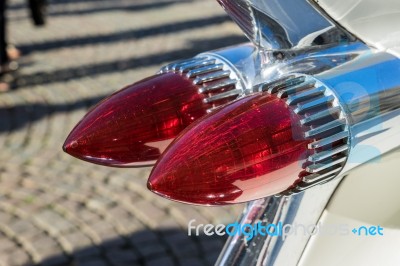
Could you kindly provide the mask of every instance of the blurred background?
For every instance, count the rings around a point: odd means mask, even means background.
[[[213,208],[195,207],[168,201],[154,195],[145,188],[149,169],[116,169],[93,165],[75,159],[63,153],[61,147],[68,133],[83,116],[89,107],[116,90],[155,73],[163,64],[179,59],[191,57],[201,52],[247,41],[239,30],[224,13],[215,0],[57,0],[49,1],[47,26],[40,28],[32,26],[26,0],[9,0],[7,12],[10,41],[22,52],[17,79],[13,81],[11,90],[0,94],[0,265],[164,265],[213,265],[225,241],[223,237],[188,236],[187,225],[190,220],[196,219],[196,223],[232,223],[244,205]]]

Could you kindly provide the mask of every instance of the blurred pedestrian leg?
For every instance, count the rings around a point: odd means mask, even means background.
[[[28,0],[29,7],[31,11],[31,15],[34,25],[40,27],[38,26],[42,26],[46,24],[46,19],[47,1],[45,0]]]
[[[0,0],[0,91],[7,91],[9,88],[9,86],[5,80],[4,81],[5,74],[7,71],[7,67],[9,59],[8,58],[7,52],[6,33],[6,21],[5,12],[6,4],[6,0]]]
[[[13,81],[14,77],[13,78],[12,72],[18,68],[18,64],[15,60],[19,57],[19,50],[12,46],[8,49],[7,36],[7,23],[6,12],[7,0],[0,0],[0,91],[5,91],[9,90],[10,86],[9,84]]]
[[[6,19],[5,14],[6,4],[6,0],[0,0],[0,64],[1,66],[5,65],[8,61],[7,49],[6,36]]]

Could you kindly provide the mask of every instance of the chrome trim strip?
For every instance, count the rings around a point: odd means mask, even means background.
[[[300,123],[303,125],[308,125],[313,122],[320,119],[337,114],[341,112],[341,108],[339,106],[335,106],[333,107],[328,109],[306,117],[300,120]]]
[[[308,145],[309,149],[315,149],[320,148],[325,146],[330,145],[334,142],[344,139],[349,137],[349,133],[348,131],[344,131],[329,137],[325,138],[318,141],[316,141]]]
[[[209,97],[210,98],[205,98],[204,101],[206,103],[210,103],[224,99],[239,95],[242,91],[239,89],[235,90],[233,90],[217,94],[217,95]]]
[[[210,92],[221,89],[221,88],[229,86],[233,86],[237,84],[239,82],[236,80],[229,79],[222,82],[204,87],[203,87],[199,89],[199,93],[203,93]]]
[[[320,87],[313,89],[294,95],[290,95],[287,100],[287,103],[290,105],[295,105],[301,102],[310,98],[313,98],[321,95],[324,94],[326,88]]]
[[[338,164],[343,163],[347,160],[347,157],[341,157],[343,158],[336,159],[332,161],[328,161],[327,163],[322,163],[310,165],[311,166],[306,167],[306,170],[311,173],[317,173],[329,168]]]
[[[181,73],[186,72],[191,70],[196,69],[202,66],[206,66],[213,65],[215,64],[215,60],[213,59],[209,60],[203,60],[191,62],[179,65],[176,66],[177,70],[176,71]]]
[[[329,130],[333,129],[337,127],[341,127],[346,125],[346,120],[344,119],[338,119],[340,120],[335,120],[313,129],[306,132],[305,133],[306,138],[311,138],[323,133]]]
[[[309,89],[314,88],[315,82],[316,81],[311,80],[306,82],[305,82],[296,86],[291,86],[281,90],[277,93],[277,97],[280,98],[284,98],[289,96],[290,95],[304,91]]]
[[[255,44],[266,49],[273,50],[304,49],[316,46],[336,44],[354,41],[356,38],[339,26],[324,13],[324,11],[314,4],[312,0],[287,0],[283,1],[279,0],[218,0],[225,10],[244,32],[247,37]]]
[[[220,70],[222,71],[213,72],[203,75],[201,75],[194,79],[193,83],[197,85],[203,84],[207,82],[218,80],[220,79],[229,77],[231,73],[231,71],[227,70]]]
[[[192,78],[199,75],[204,74],[213,71],[223,70],[223,64],[215,64],[215,60],[211,60],[214,62],[210,65],[207,65],[203,67],[198,68],[188,71],[186,75],[188,78]]]
[[[298,107],[293,111],[298,114],[303,114],[308,111],[314,108],[321,106],[329,106],[327,105],[335,100],[333,96],[331,95],[328,96],[314,100],[315,101],[308,102]]]
[[[346,151],[349,149],[348,145],[344,145],[342,146],[341,146],[332,150],[329,150],[322,152],[309,156],[308,161],[316,163],[328,158],[341,152]]]
[[[326,178],[331,176],[333,175],[337,175],[341,170],[340,168],[336,168],[323,174],[314,174],[306,176],[303,180],[304,183],[308,184],[312,184],[319,181],[324,180],[326,180]]]

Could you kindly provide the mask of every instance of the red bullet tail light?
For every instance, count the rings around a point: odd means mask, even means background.
[[[238,100],[197,121],[188,128],[172,143],[159,160],[151,173],[148,183],[149,189],[161,196],[181,202],[205,205],[217,205],[244,202],[276,194],[300,191],[302,187],[315,185],[324,178],[333,176],[344,161],[340,159],[347,148],[345,135],[331,138],[344,132],[344,125],[340,119],[341,109],[335,106],[334,100],[325,88],[316,86],[315,82],[306,81],[301,77],[276,82],[263,88],[267,92],[257,93]]]
[[[204,58],[196,58],[168,66],[159,74],[130,85],[108,97],[92,109],[87,114],[72,131],[65,142],[63,149],[72,156],[90,162],[107,166],[124,167],[134,167],[150,165],[154,164],[161,154],[172,140],[185,128],[193,122],[206,114],[210,110],[236,98],[240,95],[241,91],[238,87],[237,82],[230,70],[226,69],[214,59]]]

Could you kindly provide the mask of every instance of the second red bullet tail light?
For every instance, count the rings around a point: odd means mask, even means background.
[[[230,104],[203,118],[191,126],[170,146],[157,163],[151,174],[148,185],[151,190],[165,197],[182,202],[206,205],[214,205],[244,202],[280,193],[291,193],[296,190],[315,185],[332,177],[340,170],[346,158],[347,140],[346,124],[340,107],[336,105],[334,97],[328,89],[310,77],[302,76],[292,76],[261,87],[262,92],[251,95]]]

